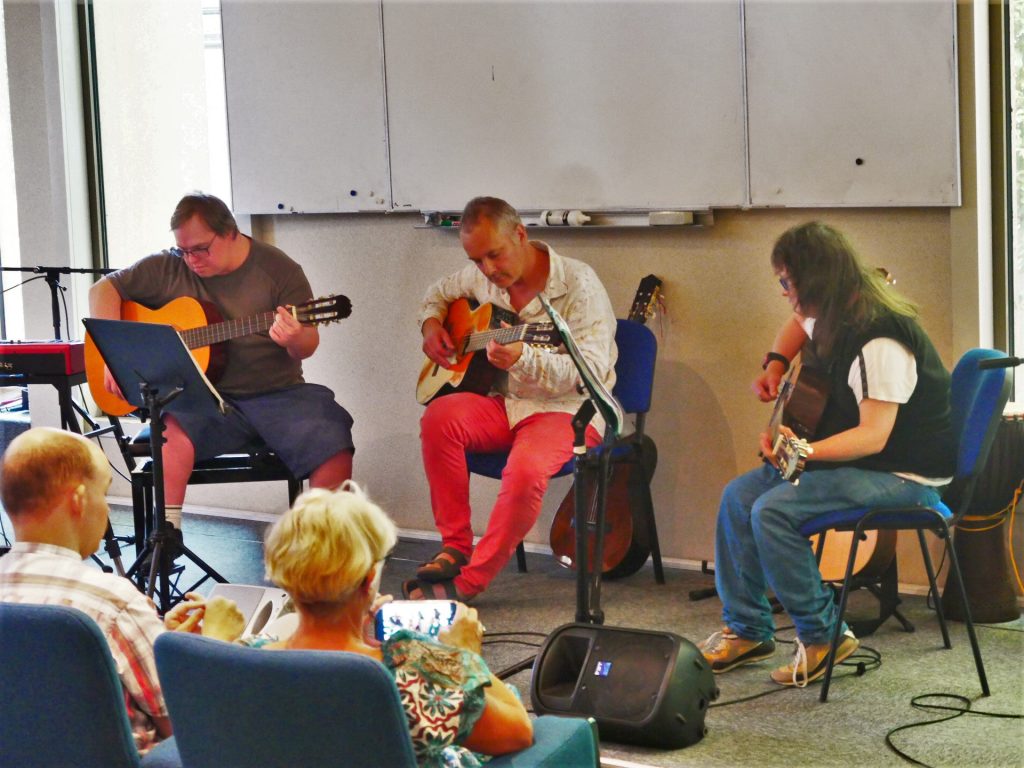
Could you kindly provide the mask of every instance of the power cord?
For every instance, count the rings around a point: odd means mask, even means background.
[[[892,736],[898,732],[912,728],[946,722],[966,714],[990,717],[1012,719],[1020,719],[1024,716],[1017,714],[986,712],[971,710],[972,700],[959,694],[941,693],[928,693],[916,696],[911,699],[911,706],[918,709],[927,710],[948,711],[954,713],[945,717],[901,725],[891,730],[886,734],[885,741],[890,750],[909,763],[927,768],[932,768],[928,764],[914,758],[896,747],[892,740]],[[962,706],[957,706],[923,703],[923,700],[931,698],[950,699],[959,702]]]
[[[834,667],[832,680],[836,680],[846,677],[855,676],[859,677],[880,667],[882,663],[882,658],[880,652],[868,646],[862,645],[856,651]],[[750,701],[770,695],[796,689],[794,686],[780,686],[743,697],[709,704],[709,708],[729,706]],[[789,639],[779,638],[776,634],[775,642],[792,645],[797,641]],[[791,630],[793,626],[777,628],[776,632]],[[847,668],[852,671],[840,672],[841,668]]]

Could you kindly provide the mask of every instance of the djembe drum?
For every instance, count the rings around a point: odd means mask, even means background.
[[[1020,614],[1009,557],[1012,538],[1009,532],[1010,511],[1015,501],[1024,515],[1024,501],[1020,501],[1017,492],[1024,479],[1024,406],[1010,402],[1005,410],[985,466],[978,479],[970,510],[959,523],[953,536],[955,550],[961,567],[972,618],[976,622],[995,623],[1016,620]],[[965,615],[958,589],[944,589],[941,606],[946,617],[962,621]]]

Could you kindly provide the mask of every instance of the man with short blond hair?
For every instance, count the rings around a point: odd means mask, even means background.
[[[125,704],[137,747],[141,754],[172,732],[152,655],[155,638],[166,629],[195,631],[202,619],[204,634],[233,641],[241,632],[241,615],[230,601],[204,603],[194,595],[168,613],[164,623],[158,618],[154,605],[127,580],[82,562],[97,550],[108,523],[107,491],[111,482],[111,470],[105,455],[96,445],[77,434],[49,428],[34,428],[13,439],[0,464],[0,498],[16,532],[12,551],[0,558],[0,602],[66,605],[78,609],[93,619],[106,637],[125,692]]]

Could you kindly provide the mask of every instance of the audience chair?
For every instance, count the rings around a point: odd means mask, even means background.
[[[989,695],[989,688],[955,550],[951,543],[950,530],[969,509],[978,472],[983,468],[1009,395],[1010,385],[1005,368],[981,370],[978,365],[980,361],[1005,357],[1005,353],[987,349],[973,349],[962,357],[953,371],[951,389],[952,424],[957,443],[957,463],[954,479],[943,493],[942,500],[936,507],[884,508],[860,508],[839,510],[820,515],[808,521],[799,530],[808,537],[817,534],[825,535],[831,530],[850,531],[854,534],[838,606],[838,618],[831,641],[832,648],[819,699],[826,702],[833,670],[834,652],[840,642],[840,631],[847,603],[858,544],[868,530],[907,530],[916,532],[925,566],[945,648],[952,648],[939,597],[939,591],[924,532],[931,531],[942,541],[950,565],[947,580],[951,578],[963,601],[965,622],[983,695]]]
[[[618,357],[615,365],[616,377],[613,393],[627,414],[635,415],[635,431],[612,448],[611,466],[632,463],[639,470],[644,470],[644,458],[651,457],[656,464],[656,447],[645,431],[645,420],[651,404],[658,341],[651,329],[637,321],[618,319],[615,339],[618,350]],[[611,578],[627,576],[639,570],[650,552],[657,584],[665,583],[650,486],[654,466],[647,466],[646,470],[630,473],[636,485],[630,489],[631,504],[639,505],[632,516],[637,529],[634,540],[640,543],[641,557],[627,556],[621,565],[604,575]],[[469,473],[500,480],[508,458],[508,452],[488,453],[466,452]],[[516,553],[519,572],[526,572],[524,544],[519,543]],[[561,477],[573,473],[572,457],[553,477]]]
[[[274,651],[249,648],[185,633],[165,633],[156,640],[156,660],[182,760],[190,768],[225,768],[240,767],[285,768],[339,764],[417,768],[405,714],[393,679],[378,661],[362,655],[336,651]],[[542,717],[535,722],[535,744],[527,750],[487,762],[491,768],[541,766],[598,766],[597,742],[592,721],[575,718]]]
[[[0,765],[21,768],[72,766],[79,768],[181,768],[172,738],[162,743],[140,760],[126,713],[123,690],[106,640],[92,618],[74,608],[56,605],[0,604]]]

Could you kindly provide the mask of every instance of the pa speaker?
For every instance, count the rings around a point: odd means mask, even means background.
[[[544,643],[535,661],[531,686],[531,698],[534,710],[539,714],[568,714],[593,717],[598,725],[600,736],[611,741],[677,749],[698,742],[706,732],[704,721],[708,706],[719,694],[712,671],[701,653],[691,642],[673,633],[609,627],[587,624],[567,624],[555,630]]]

